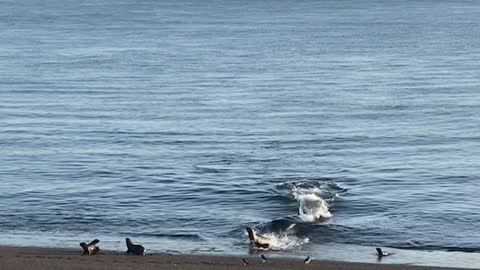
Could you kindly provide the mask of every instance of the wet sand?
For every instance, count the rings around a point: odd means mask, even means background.
[[[182,255],[154,254],[143,256],[128,256],[122,253],[110,251],[103,251],[98,255],[88,256],[81,256],[81,249],[46,248],[2,246],[0,250],[0,270],[21,269],[27,270],[84,269],[92,270],[97,269],[116,269],[120,270],[143,269],[147,270],[154,269],[200,270],[209,269],[249,269],[256,270],[293,269],[352,270],[385,270],[389,269],[396,270],[459,269],[461,268],[447,268],[389,264],[379,263],[373,264],[314,260],[308,265],[303,264],[303,259],[279,258],[271,258],[264,264],[259,256],[253,256],[245,257],[249,265],[244,265],[242,257],[234,256]]]

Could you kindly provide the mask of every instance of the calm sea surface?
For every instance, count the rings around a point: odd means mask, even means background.
[[[272,239],[275,247],[270,256],[312,256],[316,259],[333,259],[375,262],[375,246],[385,247],[398,253],[384,262],[480,267],[480,222],[480,1],[271,1],[160,1],[148,0],[62,1],[0,0],[0,244],[78,247],[78,242],[99,238],[104,249],[124,250],[123,238],[130,237],[153,252],[249,254],[245,226],[252,226]]]

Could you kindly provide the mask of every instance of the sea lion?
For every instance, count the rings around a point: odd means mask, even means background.
[[[145,255],[145,249],[144,247],[140,245],[134,244],[132,242],[129,238],[126,238],[127,252],[125,252],[129,255]]]
[[[261,236],[256,234],[256,233],[253,228],[247,227],[246,226],[246,230],[248,234],[251,244],[258,248],[267,249],[270,247],[270,244],[269,244],[267,239]]]
[[[86,254],[93,255],[98,253],[100,249],[96,245],[101,241],[97,239],[94,239],[94,240],[87,244],[85,242],[81,242],[80,245],[81,246],[83,250],[83,254],[81,255],[88,255]]]

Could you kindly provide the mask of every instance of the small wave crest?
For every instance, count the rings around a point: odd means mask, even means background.
[[[425,243],[421,241],[417,240],[410,240],[405,243],[389,244],[393,248],[411,250],[435,251],[441,250],[448,252],[457,252],[480,253],[480,247],[477,245],[471,243],[467,243],[464,247],[461,243],[459,246],[453,245],[445,245],[437,244],[439,245]]]
[[[186,239],[194,241],[200,241],[204,239],[199,235],[197,234],[179,233],[175,233],[171,234],[167,233],[123,233],[123,234],[132,236],[147,237],[163,238],[182,239]]]

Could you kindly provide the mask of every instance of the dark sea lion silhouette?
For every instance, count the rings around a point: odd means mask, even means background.
[[[137,244],[133,244],[131,240],[128,238],[126,238],[127,252],[125,252],[129,255],[145,255],[145,248],[142,246]]]
[[[246,230],[248,234],[251,244],[258,248],[267,249],[270,247],[270,244],[269,244],[267,239],[261,236],[257,235],[255,231],[251,228],[250,227],[246,227]]]
[[[94,240],[87,244],[85,242],[81,242],[80,245],[81,246],[83,250],[83,254],[81,255],[93,255],[98,253],[100,249],[96,245],[101,241],[97,239],[94,239]]]

